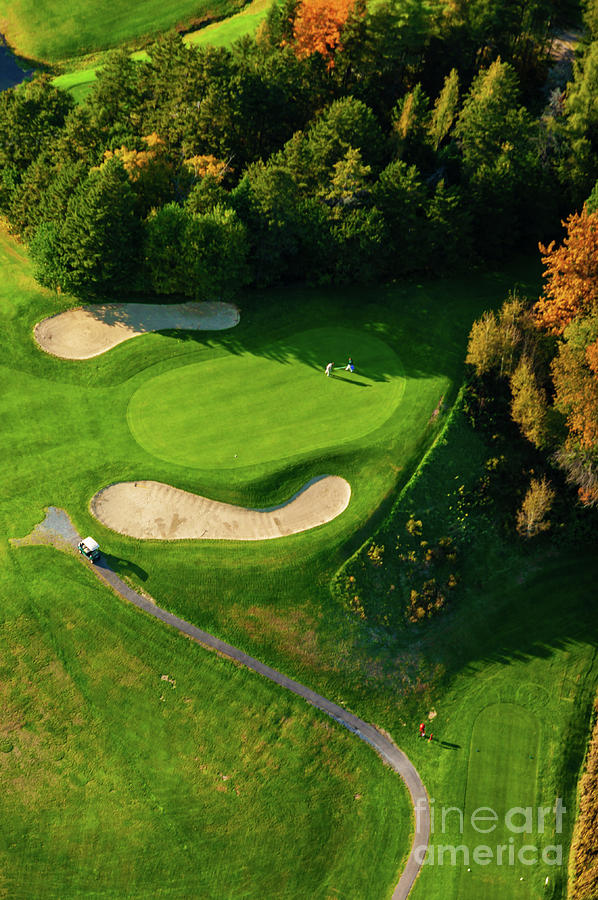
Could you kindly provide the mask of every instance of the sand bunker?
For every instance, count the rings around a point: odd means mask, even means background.
[[[95,494],[90,504],[91,512],[110,529],[135,538],[168,540],[191,539],[252,541],[276,538],[301,532],[330,521],[342,513],[349,504],[351,489],[347,480],[337,476],[322,476],[311,481],[286,503],[270,509],[248,509],[216,501],[154,481],[121,482],[110,486]]]
[[[234,327],[239,322],[239,309],[232,304],[214,301],[210,302],[169,305],[123,303],[81,307],[69,310],[45,319],[34,327],[35,339],[43,350],[53,355],[66,359],[88,359],[99,355],[131,338],[145,333],[163,330],[220,330]]]

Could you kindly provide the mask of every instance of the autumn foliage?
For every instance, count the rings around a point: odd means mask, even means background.
[[[124,145],[114,150],[104,150],[104,162],[114,157],[121,160],[126,171],[132,182],[138,181],[142,176],[143,171],[163,161],[165,147],[164,143],[157,134],[153,133],[142,138],[148,150],[130,150]]]
[[[569,432],[578,439],[582,447],[588,449],[598,447],[598,370],[594,367],[598,361],[597,341],[585,346],[583,340],[570,340],[561,344],[552,365],[553,380],[555,388],[555,406],[566,415]]]
[[[598,698],[594,705],[595,722],[593,732],[588,749],[585,772],[582,776],[579,787],[579,811],[574,833],[571,850],[571,858],[572,880],[568,896],[573,900],[591,900],[598,895]]]
[[[581,214],[573,213],[565,223],[567,234],[562,244],[557,247],[553,241],[547,248],[540,244],[545,271],[545,284],[544,293],[536,305],[535,310],[539,326],[560,335],[575,318],[598,313],[598,210],[590,213],[585,207]]]
[[[356,7],[356,0],[302,0],[297,9],[294,26],[295,52],[300,59],[318,53],[327,60],[329,69],[334,66],[334,54],[336,50],[342,50],[341,37],[343,28]]]
[[[510,379],[511,415],[525,437],[537,448],[551,453],[551,461],[561,469],[570,483],[576,486],[580,501],[587,506],[598,506],[598,209],[592,212],[586,205],[581,214],[572,214],[564,224],[567,235],[558,247],[553,241],[548,248],[542,247],[545,285],[543,295],[531,309],[517,298],[509,297],[498,314],[488,311],[472,326],[466,361],[474,367],[478,379],[490,375]],[[533,507],[542,493],[537,486],[529,497]],[[524,510],[517,530],[523,534],[526,529]]]

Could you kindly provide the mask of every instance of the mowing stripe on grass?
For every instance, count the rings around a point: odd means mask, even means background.
[[[96,575],[122,597],[147,613],[220,654],[241,664],[301,697],[311,705],[321,710],[372,747],[402,778],[409,792],[416,813],[413,843],[407,863],[393,892],[392,900],[405,900],[419,873],[428,843],[430,831],[430,818],[429,801],[425,787],[417,771],[405,753],[397,747],[391,739],[363,720],[308,688],[238,649],[159,607],[153,599],[142,596],[120,579],[102,557],[93,565],[89,564]],[[36,526],[33,533],[38,536],[43,530],[43,541],[64,549],[65,544],[75,548],[81,539],[65,511],[51,506],[48,511],[52,521],[62,523],[59,529],[54,535],[51,527]],[[16,546],[29,544],[29,539],[25,538],[15,542]]]
[[[534,818],[531,835],[518,830],[526,824],[522,813],[513,814],[511,818],[507,818],[509,812],[518,809],[534,809],[537,799],[537,766],[540,731],[538,720],[532,712],[514,703],[501,702],[486,706],[477,716],[472,732],[464,809],[463,843],[470,848],[480,845],[490,845],[495,855],[488,864],[476,865],[474,859],[460,870],[458,893],[460,900],[483,897],[487,900],[502,900],[506,895],[513,900],[529,900],[530,894],[527,863],[520,860],[518,854],[522,847],[534,840],[537,823]],[[491,808],[499,818],[496,823],[483,823],[484,832],[472,827],[471,816],[478,809]]]

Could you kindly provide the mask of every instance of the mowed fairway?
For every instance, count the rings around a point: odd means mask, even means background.
[[[26,548],[7,555],[2,551],[0,640],[0,818],[0,894],[30,900],[78,897],[131,898],[273,898],[384,897],[394,882],[409,842],[410,814],[402,781],[384,766],[370,748],[295,697],[242,668],[233,666],[130,607],[106,590],[78,560],[48,548]]]
[[[292,337],[292,348],[285,352],[280,344],[262,348],[262,356],[230,354],[173,370],[148,379],[133,395],[126,415],[133,435],[144,448],[163,460],[193,467],[226,469],[291,458],[327,448],[334,448],[364,437],[383,425],[399,405],[406,385],[396,353],[374,335],[342,328],[311,330]],[[324,376],[325,363],[338,359],[337,367],[346,362],[349,352],[358,363],[354,374],[338,368],[333,377]]]
[[[529,843],[530,836],[517,831],[524,823],[522,815],[513,815],[512,820],[507,818],[508,811],[518,808],[533,808],[537,797],[537,771],[540,728],[535,715],[515,703],[496,703],[483,708],[475,722],[471,738],[466,792],[465,797],[463,842],[472,852],[480,845],[491,846],[493,857],[480,863],[470,858],[466,863],[459,853],[460,872],[458,895],[461,900],[483,897],[487,900],[502,900],[506,895],[513,900],[534,896],[526,879],[529,869],[517,856],[522,846]],[[487,810],[472,822],[472,813],[487,806],[497,815],[490,814],[490,821],[482,820]],[[534,809],[533,830],[537,826]],[[530,859],[529,853],[522,858]]]
[[[78,0],[68,3],[62,0],[0,0],[0,19],[5,36],[11,45],[19,54],[28,58],[52,62],[111,47],[149,35],[156,35],[180,23],[184,23],[193,18],[225,16],[238,12],[243,3],[220,0],[216,4],[201,0],[144,0],[136,3],[115,3],[108,0],[97,0],[93,3]]]

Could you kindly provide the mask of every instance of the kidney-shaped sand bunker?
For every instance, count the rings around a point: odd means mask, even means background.
[[[121,482],[103,489],[91,499],[91,512],[108,528],[134,538],[172,540],[189,539],[254,541],[276,538],[298,533],[326,523],[340,515],[349,504],[351,493],[350,484],[339,476],[322,476],[311,481],[287,502],[277,507],[263,510],[245,508],[216,501],[156,481]]]
[[[125,341],[145,333],[163,330],[219,330],[231,328],[239,322],[239,311],[233,304],[219,302],[190,303],[181,304],[147,304],[127,303],[101,304],[68,310],[43,320],[34,327],[34,335],[37,342],[44,351],[64,359],[87,359],[98,356]]]

